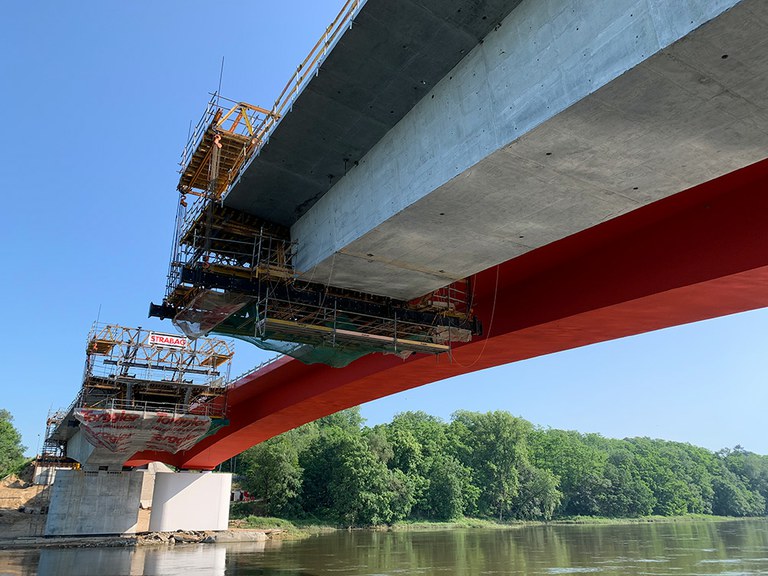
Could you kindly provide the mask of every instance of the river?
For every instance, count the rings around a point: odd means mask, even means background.
[[[768,574],[768,520],[741,521],[660,523],[656,524],[531,526],[506,530],[490,529],[414,532],[343,531],[296,541],[210,545],[193,545],[170,548],[145,547],[134,549],[98,548],[0,551],[0,575],[150,575],[167,576],[199,574],[225,576],[399,575],[548,575],[571,574],[652,575],[729,575]]]

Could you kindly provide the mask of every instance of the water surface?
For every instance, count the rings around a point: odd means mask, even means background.
[[[104,549],[54,549],[0,552],[0,574],[25,575],[148,575],[169,576],[199,574],[226,576],[416,575],[537,575],[581,574],[636,575],[737,575],[768,574],[768,519],[730,522],[683,522],[679,523],[588,526],[535,526],[505,530],[478,529],[428,532],[340,532],[299,541],[213,545],[178,546],[174,548]]]

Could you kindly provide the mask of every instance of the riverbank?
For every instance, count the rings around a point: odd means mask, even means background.
[[[682,576],[702,574],[768,574],[768,519],[701,523],[694,518],[690,521],[633,523],[626,525],[604,525],[514,526],[510,529],[466,529],[433,531],[379,532],[371,530],[336,530],[327,534],[286,543],[279,539],[257,542],[210,545],[204,544],[181,544],[116,548],[92,547],[75,549],[55,548],[0,551],[0,574],[26,575],[38,572],[42,574],[221,574],[226,573],[280,574],[398,574],[402,576],[418,576],[426,573],[477,574],[539,573],[544,574],[607,573],[634,576],[646,574],[676,574]]]
[[[69,548],[170,546],[246,542],[265,542],[271,540],[298,540],[332,532],[352,530],[358,531],[405,532],[447,531],[469,529],[511,530],[533,526],[604,525],[661,524],[700,522],[720,522],[756,519],[705,515],[687,515],[670,517],[658,516],[630,518],[573,517],[549,521],[516,521],[502,522],[487,519],[465,518],[447,522],[416,521],[365,527],[353,527],[335,526],[323,522],[308,520],[290,520],[272,517],[250,517],[231,521],[229,530],[223,531],[193,531],[155,532],[126,536],[44,537],[40,535],[19,535],[11,536],[7,533],[0,537],[0,550],[12,550],[58,548]]]
[[[280,518],[251,516],[238,520],[233,520],[231,524],[246,528],[265,530],[278,529],[284,531],[280,538],[293,538],[340,530],[405,531],[432,531],[466,529],[512,529],[533,526],[582,525],[618,525],[660,523],[718,522],[756,519],[696,514],[678,516],[653,516],[633,518],[612,518],[579,516],[547,521],[524,521],[516,520],[500,522],[496,520],[473,518],[465,518],[445,522],[423,521],[398,522],[391,525],[384,525],[361,527],[334,526],[327,523],[307,520],[289,520]]]
[[[109,548],[155,546],[165,546],[249,542],[265,542],[272,539],[280,539],[285,534],[285,530],[275,529],[231,529],[224,531],[193,531],[155,532],[124,536],[81,536],[59,537],[21,536],[13,538],[0,538],[0,550],[40,549],[47,548],[85,548],[104,547]]]

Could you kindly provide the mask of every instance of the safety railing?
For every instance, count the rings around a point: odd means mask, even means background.
[[[257,372],[270,365],[285,357],[285,354],[277,354],[276,356],[272,357],[267,360],[244,372],[231,380],[231,384],[234,384],[246,377]],[[297,348],[301,345],[297,344],[296,346]]]
[[[218,95],[215,93],[209,101],[203,114],[188,138],[188,140],[183,149],[180,164],[182,170],[186,167],[192,155],[202,140],[204,134],[213,121],[216,111],[220,108],[217,104],[217,99]]]
[[[286,109],[295,99],[308,81],[308,79],[318,71],[320,65],[334,42],[345,28],[349,26],[364,4],[366,0],[348,0],[334,20],[327,28],[323,36],[319,39],[305,59],[297,68],[295,75],[289,80],[275,102],[272,112],[280,117]]]
[[[90,409],[123,410],[150,413],[163,413],[175,416],[182,416],[190,414],[199,415],[212,416],[220,414],[223,410],[223,406],[213,402],[208,403],[194,402],[188,404],[141,401],[130,400],[114,398],[109,398],[86,407]]]
[[[181,170],[185,169],[209,127],[214,122],[221,123],[223,127],[228,119],[232,122],[232,126],[223,129],[229,132],[249,135],[255,139],[255,147],[251,155],[255,155],[268,140],[280,119],[287,112],[313,75],[317,74],[320,66],[335,42],[347,27],[351,26],[353,20],[367,0],[348,0],[289,80],[275,101],[271,110],[267,110],[224,98],[216,92],[209,102],[203,114],[190,135],[182,153]],[[226,113],[226,107],[219,104],[222,99],[235,105]],[[239,171],[248,163],[246,158]],[[232,177],[231,182],[237,181],[237,177]]]

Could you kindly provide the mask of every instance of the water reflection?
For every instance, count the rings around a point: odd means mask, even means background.
[[[691,575],[768,574],[768,521],[745,522],[648,524],[618,526],[541,526],[502,530],[475,530],[440,532],[340,532],[296,542],[278,542],[181,546],[170,548],[108,549],[74,549],[0,553],[0,574],[27,575],[81,574],[86,576],[110,574],[170,576],[193,573],[233,576],[311,576],[347,574],[362,575],[400,574],[405,575],[534,574]]]

